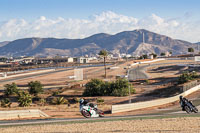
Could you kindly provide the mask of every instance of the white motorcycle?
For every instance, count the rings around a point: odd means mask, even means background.
[[[94,105],[94,107],[91,107],[89,103],[85,105],[81,105],[80,107],[80,111],[83,116],[87,118],[94,117],[104,117],[104,112],[101,110],[97,109],[97,105]]]

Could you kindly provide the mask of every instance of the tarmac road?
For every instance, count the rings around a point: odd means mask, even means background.
[[[130,81],[139,80],[137,79],[142,79],[144,80],[149,78],[149,77],[145,72],[147,67],[157,66],[171,64],[175,65],[180,64],[190,64],[195,62],[174,62],[172,63],[156,63],[144,65],[145,64],[139,64],[135,67],[129,70],[128,75],[128,80]]]
[[[200,116],[200,113],[196,113],[188,114],[184,111],[180,111],[180,109],[177,113],[177,110],[168,110],[170,111],[165,111],[165,113],[161,113],[164,111],[160,111],[160,113],[154,114],[148,114],[138,115],[120,116],[106,116],[102,118],[103,117],[95,118],[83,118],[85,117],[79,118],[62,118],[44,119],[40,119],[22,120],[6,120],[0,121],[0,127],[8,126],[21,125],[25,125],[42,124],[58,123],[67,122],[78,122],[97,121],[115,120],[124,119],[135,119],[150,118],[169,117],[182,116],[191,115],[196,116]]]
[[[36,77],[44,75],[46,75],[54,73],[66,71],[71,70],[75,68],[79,68],[94,67],[99,67],[104,65],[102,64],[98,65],[94,65],[82,66],[77,66],[71,67],[60,69],[53,71],[42,73],[38,74],[40,73],[34,74],[33,74],[21,76],[11,78],[3,79],[0,80],[0,84],[2,84],[6,82],[14,82],[15,81],[29,78]],[[107,64],[107,66],[111,65],[112,64]]]

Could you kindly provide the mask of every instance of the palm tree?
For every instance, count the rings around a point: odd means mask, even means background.
[[[101,50],[99,53],[100,56],[103,57],[104,61],[105,75],[105,79],[106,77],[106,57],[108,56],[108,52],[105,50]]]

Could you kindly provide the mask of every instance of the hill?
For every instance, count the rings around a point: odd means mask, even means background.
[[[148,31],[143,29],[138,30],[121,32],[114,35],[105,34],[105,33],[96,34],[86,38],[82,39],[68,39],[46,38],[30,38],[20,39],[10,42],[6,45],[0,47],[0,55],[3,56],[24,56],[22,55],[29,56],[53,56],[57,55],[70,56],[79,56],[87,54],[88,55],[94,55],[98,53],[101,49],[105,49],[113,53],[127,53],[131,54],[135,56],[145,54],[155,53],[159,55],[163,52],[169,51],[176,55],[179,54],[187,53],[187,48],[190,47],[197,49],[197,45],[186,41],[173,39],[167,36]],[[143,44],[143,33],[144,35],[144,42]]]

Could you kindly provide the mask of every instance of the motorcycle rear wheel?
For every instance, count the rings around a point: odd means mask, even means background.
[[[84,109],[85,110],[81,110],[81,114],[86,118],[90,118],[91,116],[90,112]]]
[[[187,113],[190,114],[191,112],[190,108],[187,106],[184,107],[184,108]]]

